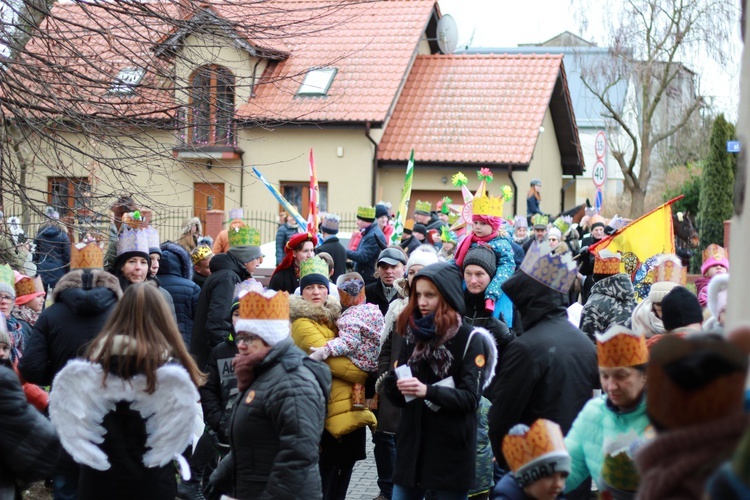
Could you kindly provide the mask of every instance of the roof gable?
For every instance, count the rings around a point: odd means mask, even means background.
[[[446,163],[506,164],[524,167],[529,165],[545,114],[550,108],[562,156],[568,159],[563,173],[578,174],[582,173],[583,163],[560,55],[463,55],[418,56],[378,149],[380,163],[408,160],[409,151],[414,148],[416,162],[439,164]]]

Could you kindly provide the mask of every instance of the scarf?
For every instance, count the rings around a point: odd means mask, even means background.
[[[417,365],[423,361],[428,363],[432,372],[442,379],[446,377],[450,368],[453,356],[445,346],[457,333],[461,322],[460,317],[456,313],[457,321],[455,326],[450,328],[441,335],[437,330],[434,321],[434,313],[421,318],[410,317],[407,329],[407,341],[415,345],[414,351],[409,359],[408,364],[416,371]]]
[[[24,321],[33,327],[35,324],[40,314],[32,309],[24,305],[25,306],[15,306],[12,311],[11,314],[13,317],[19,320]]]
[[[21,358],[24,347],[24,337],[21,325],[12,315],[6,318],[6,323],[8,332],[11,339],[11,362],[15,363]]]
[[[645,299],[634,308],[632,315],[632,329],[637,332],[644,333],[647,340],[656,335],[661,334],[666,332],[661,319],[656,316],[652,309],[653,304],[650,299]]]
[[[233,360],[233,365],[237,379],[239,392],[242,393],[251,386],[255,379],[256,375],[255,370],[265,358],[268,353],[254,353],[252,354],[237,354]]]
[[[497,237],[500,233],[497,231],[493,231],[489,236],[479,237],[472,233],[461,241],[458,246],[454,255],[456,264],[461,268],[465,257],[472,244],[482,242],[486,243]]]

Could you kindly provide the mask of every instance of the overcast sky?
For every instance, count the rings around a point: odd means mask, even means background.
[[[459,47],[464,46],[471,40],[471,45],[475,47],[513,47],[523,43],[536,43],[545,41],[564,31],[569,31],[601,46],[606,45],[605,34],[598,30],[594,20],[599,19],[602,12],[589,12],[589,26],[585,33],[581,33],[579,16],[574,13],[569,0],[525,0],[521,2],[513,0],[438,0],[442,14],[449,14],[456,20],[459,34]],[[736,120],[739,95],[738,79],[740,42],[737,29],[735,67],[724,68],[712,61],[690,61],[688,66],[701,75],[701,94],[715,98],[717,108],[727,114],[729,119]]]

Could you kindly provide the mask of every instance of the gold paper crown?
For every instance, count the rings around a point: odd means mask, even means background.
[[[415,204],[415,211],[425,212],[430,213],[432,209],[431,203],[429,201],[425,201],[417,200]]]
[[[729,259],[726,250],[722,247],[716,244],[709,244],[704,250],[702,254],[702,261],[705,262],[710,258],[716,260]]]
[[[16,297],[20,297],[26,295],[30,295],[36,293],[36,287],[33,279],[27,276],[22,276],[15,284]]]
[[[679,258],[671,254],[667,254],[662,257],[661,261],[654,266],[653,271],[653,281],[658,282],[671,281],[684,286],[687,281],[687,268],[683,267]]]
[[[319,274],[328,277],[329,273],[328,264],[324,260],[316,256],[303,261],[300,264],[300,279],[310,274]]]
[[[91,243],[83,244],[79,243],[71,246],[71,256],[70,269],[103,269],[103,252],[100,246],[95,242],[89,242]]]
[[[603,334],[595,334],[597,344],[598,366],[604,368],[627,367],[641,365],[647,363],[649,358],[645,338],[642,334],[633,331],[620,325],[614,325]]]
[[[620,273],[621,260],[622,256],[618,253],[616,254],[609,252],[605,249],[600,252],[595,254],[594,270],[594,274],[611,275]]]
[[[557,452],[567,453],[562,432],[559,425],[546,419],[537,419],[528,429],[525,433],[517,435],[506,434],[502,442],[502,452],[514,473],[523,467],[547,454]]]
[[[451,226],[455,224],[459,220],[460,216],[460,214],[456,213],[449,213],[448,215],[448,219],[449,223]]]
[[[577,265],[569,252],[558,254],[554,254],[546,241],[540,243],[535,241],[529,249],[519,269],[541,283],[553,289],[565,294],[568,292],[574,281],[577,276]]]
[[[403,228],[407,230],[412,231],[415,223],[414,219],[406,219],[404,222]]]
[[[356,217],[363,219],[372,220],[376,219],[375,218],[375,207],[369,206],[360,206],[357,208]]]
[[[213,254],[211,248],[206,245],[201,245],[196,247],[195,247],[191,253],[191,260],[194,266],[196,265],[206,258]]]
[[[549,222],[549,218],[547,215],[539,214],[534,214],[531,219],[531,222],[533,226],[547,226]]]
[[[271,297],[268,297],[255,291],[251,291],[242,296],[239,303],[239,310],[240,318],[244,319],[265,320],[289,320],[289,296],[287,292],[279,292]]]
[[[504,200],[502,197],[481,196],[479,197],[475,197],[472,201],[472,215],[481,215],[498,217],[502,217]]]
[[[228,240],[230,247],[243,246],[260,246],[260,235],[257,230],[244,224],[242,227],[230,227],[228,230]]]

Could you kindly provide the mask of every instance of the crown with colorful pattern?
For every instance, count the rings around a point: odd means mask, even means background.
[[[322,259],[316,256],[303,261],[300,264],[300,279],[301,279],[308,275],[313,274],[319,274],[328,277],[329,275],[329,271],[328,264]]]
[[[99,244],[95,242],[90,242],[88,243],[79,243],[71,246],[71,254],[70,269],[103,269],[103,251]]]
[[[20,298],[20,297],[37,293],[36,288],[33,278],[17,273],[15,285],[16,297]]]
[[[725,249],[719,245],[715,244],[711,244],[706,247],[702,253],[702,259],[705,263],[708,259],[712,258],[717,261],[729,258]]]
[[[289,307],[289,294],[285,291],[275,291],[269,290],[261,293],[254,290],[246,293],[239,299],[239,314],[240,318],[234,326],[235,332],[246,332],[258,336],[269,345],[273,346],[288,336],[290,332]]]
[[[194,266],[196,265],[213,254],[213,253],[210,247],[206,245],[199,245],[192,250],[191,255],[191,260]]]
[[[547,241],[540,242],[534,241],[528,251],[519,269],[534,279],[552,289],[567,294],[577,275],[577,265],[569,252],[554,255]]]
[[[432,211],[432,206],[430,202],[429,201],[425,201],[417,200],[415,204],[415,213],[424,213],[428,214]]]
[[[371,206],[359,206],[356,213],[356,217],[368,221],[374,221],[375,217],[376,211],[375,207]]]
[[[595,253],[595,258],[593,270],[594,274],[607,275],[612,275],[620,273],[622,259],[622,255],[619,253],[614,253],[606,249],[596,252]]]
[[[338,277],[336,281],[337,288],[339,292],[339,298],[343,309],[356,305],[364,303],[366,299],[365,288],[365,284],[363,279],[359,273],[353,272],[344,274]]]
[[[504,198],[500,197],[494,197],[484,195],[486,196],[475,197],[472,201],[472,215],[479,215],[497,217],[502,217],[503,210]]]
[[[502,451],[505,458],[514,474],[516,480],[521,487],[525,487],[539,479],[557,472],[570,471],[570,457],[565,447],[563,434],[559,425],[554,422],[544,419],[538,419],[530,427],[520,424],[514,426],[504,438],[502,442]]]
[[[260,246],[260,235],[257,230],[249,226],[245,225],[241,227],[230,227],[228,230],[228,240],[230,247],[245,246]]]
[[[536,228],[546,228],[549,222],[549,216],[542,214],[534,214],[531,218],[532,225]]]
[[[669,281],[677,283],[684,286],[687,281],[687,268],[682,266],[681,261],[675,254],[663,254],[658,260],[656,264],[653,268],[653,282],[660,282]]]
[[[561,232],[564,236],[568,232],[572,224],[573,220],[571,216],[560,216],[553,222],[553,226],[557,227]]]
[[[644,335],[620,325],[613,325],[603,334],[596,333],[595,335],[597,346],[598,366],[604,368],[628,367],[646,364],[649,358],[649,354]]]
[[[140,229],[133,229],[129,227],[124,227],[118,238],[117,247],[117,256],[119,256],[129,252],[139,252],[148,256],[149,252],[149,242],[147,233]]]

